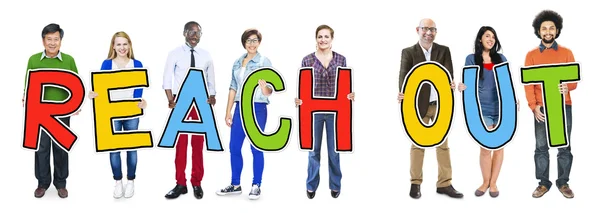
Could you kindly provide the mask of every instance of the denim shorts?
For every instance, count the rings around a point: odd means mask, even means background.
[[[495,125],[499,122],[498,121],[499,116],[483,116],[483,120],[487,128],[489,126]]]

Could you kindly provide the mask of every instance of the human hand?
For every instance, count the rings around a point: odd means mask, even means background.
[[[213,95],[209,96],[209,97],[207,101],[208,104],[209,102],[209,104],[214,106],[216,102],[216,99],[214,95]]]
[[[353,92],[349,94],[348,93],[347,97],[349,100],[354,101],[355,93]]]
[[[137,106],[142,109],[145,109],[147,105],[147,102],[143,99],[142,98],[140,102],[138,102]]]
[[[90,91],[88,94],[88,98],[93,99],[99,95],[93,91]]]
[[[295,98],[295,104],[297,108],[299,105],[302,105],[302,100],[297,98]]]
[[[229,128],[230,127],[232,126],[232,117],[231,113],[227,113],[225,118],[226,124]]]
[[[539,105],[534,109],[534,113],[536,121],[540,122],[544,122],[545,120],[545,115],[542,111],[541,113],[541,106]]]

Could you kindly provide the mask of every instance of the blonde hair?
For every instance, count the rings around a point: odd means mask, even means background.
[[[112,38],[109,51],[108,58],[108,59],[112,59],[116,58],[117,54],[115,50],[114,51],[115,39],[118,37],[122,37],[128,40],[129,51],[128,52],[127,57],[131,59],[134,59],[134,56],[132,44],[131,40],[127,33],[126,33],[122,31],[115,33]]]

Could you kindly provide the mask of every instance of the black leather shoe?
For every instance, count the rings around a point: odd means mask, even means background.
[[[313,199],[315,197],[316,191],[310,192],[307,190],[307,196],[309,199]]]
[[[417,199],[421,197],[420,186],[421,185],[415,184],[411,184],[410,194],[409,192],[410,197],[415,198],[413,199]]]
[[[201,187],[202,186],[193,186],[194,194],[194,195],[197,199],[201,199],[203,196],[203,191]]]
[[[445,194],[453,198],[463,198],[463,194],[454,189],[452,185],[445,187],[437,188],[437,193],[441,194]]]
[[[337,192],[332,190],[331,191],[331,196],[334,198],[338,198],[338,197],[340,193],[338,190]]]
[[[168,192],[165,196],[167,199],[171,199],[178,198],[181,194],[185,194],[189,191],[187,191],[187,187],[185,186],[180,185],[176,185],[172,190]]]

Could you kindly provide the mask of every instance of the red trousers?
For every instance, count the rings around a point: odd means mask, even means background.
[[[192,186],[200,186],[204,174],[203,159],[203,147],[205,138],[201,135],[191,135],[192,159],[192,164],[191,181]],[[185,172],[187,164],[188,134],[179,134],[176,145],[176,155],[175,159],[176,173],[176,180],[178,185],[186,186],[186,176]],[[199,120],[199,115],[196,107],[192,107],[189,114],[187,116],[186,120]]]

